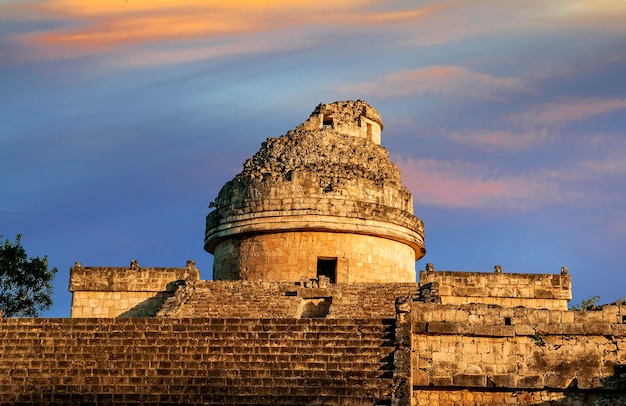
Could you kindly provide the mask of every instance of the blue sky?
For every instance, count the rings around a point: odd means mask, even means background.
[[[491,271],[499,263],[505,272],[557,273],[567,265],[574,282],[574,304],[596,294],[608,303],[626,295],[624,271],[626,231],[626,0],[593,0],[425,1],[323,0],[317,1],[105,0],[0,1],[0,234],[11,239],[20,232],[29,255],[48,255],[50,264],[59,268],[50,317],[68,317],[71,297],[67,289],[70,265],[79,260],[86,266],[125,266],[134,258],[143,266],[184,266],[186,259],[195,259],[204,280],[211,277],[212,256],[202,250],[206,207],[266,138],[280,136],[304,121],[318,103],[362,98],[380,111],[385,127],[381,141],[402,171],[403,180],[414,196],[415,214],[425,222],[427,256],[415,264],[419,271],[427,261],[444,270]]]

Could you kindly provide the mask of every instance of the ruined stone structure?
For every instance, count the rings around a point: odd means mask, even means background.
[[[244,170],[222,188],[207,218],[205,248],[215,255],[214,280],[202,281],[192,260],[183,268],[143,268],[134,260],[129,267],[86,267],[77,262],[71,269],[72,310],[70,319],[0,319],[0,405],[41,404],[338,405],[495,405],[506,404],[553,405],[626,405],[626,303],[619,303],[582,311],[567,311],[567,303],[571,298],[571,280],[566,268],[555,274],[508,274],[498,265],[493,272],[454,272],[438,270],[428,263],[416,283],[414,261],[425,255],[423,223],[413,215],[410,193],[401,185],[398,171],[379,142],[383,124],[377,112],[363,101],[320,104],[306,122],[281,138],[269,139],[244,166]]]
[[[215,255],[213,280],[239,280],[291,281],[327,275],[332,282],[415,282],[415,261],[425,255],[423,224],[413,213],[413,203],[411,195],[401,182],[398,167],[389,160],[387,151],[379,145],[383,126],[378,112],[362,100],[319,105],[306,122],[279,138],[269,138],[257,153],[244,164],[243,171],[224,186],[211,206],[216,209],[207,216],[205,249]]]
[[[186,281],[199,280],[199,271],[195,266],[194,261],[187,261],[186,268],[140,268],[138,262],[133,260],[128,268],[121,267],[84,267],[78,261],[70,270],[70,284],[69,289],[72,293],[72,305],[70,317],[74,318],[89,317],[143,317],[154,316],[161,307],[167,298],[171,297],[178,287]]]
[[[442,303],[456,305],[474,303],[491,304],[506,307],[517,307],[538,308],[560,310],[567,310],[567,305],[571,298],[571,279],[564,268],[560,274],[504,274],[499,266],[495,267],[495,273],[463,272],[435,272],[430,265],[426,270],[420,272],[420,282],[425,283],[436,283],[439,287],[439,293]]]

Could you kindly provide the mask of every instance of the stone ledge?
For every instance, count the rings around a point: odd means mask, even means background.
[[[81,265],[76,265],[70,268],[70,279],[69,288],[70,292],[81,291],[97,291],[114,292],[118,291],[131,292],[174,292],[178,286],[177,282],[188,279],[193,280],[199,280],[199,271],[195,266],[182,268],[167,268],[97,267],[85,267]]]
[[[205,239],[205,249],[212,254],[219,242],[230,237],[243,234],[276,233],[291,231],[312,231],[346,233],[369,235],[401,242],[408,245],[414,249],[416,261],[425,255],[423,236],[416,231],[410,228],[381,221],[334,216],[308,215],[303,215],[258,217],[221,224],[217,227],[208,230]]]

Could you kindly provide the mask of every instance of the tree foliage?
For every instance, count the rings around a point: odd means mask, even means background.
[[[601,298],[600,296],[596,295],[582,301],[582,303],[570,306],[570,310],[572,310],[585,311],[592,308],[597,305],[597,304]]]
[[[58,269],[56,268],[48,269],[47,256],[28,258],[25,250],[21,244],[21,235],[18,234],[14,243],[6,239],[0,246],[0,308],[4,317],[37,317],[41,311],[47,310],[52,304],[51,296],[52,290],[51,282]],[[4,238],[0,234],[0,241]]]

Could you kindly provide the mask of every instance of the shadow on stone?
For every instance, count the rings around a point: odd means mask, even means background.
[[[160,310],[167,299],[173,296],[174,292],[159,292],[154,297],[146,299],[132,308],[125,312],[121,313],[118,317],[155,317],[158,311]]]

